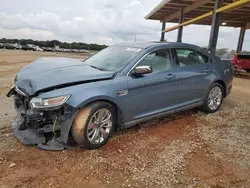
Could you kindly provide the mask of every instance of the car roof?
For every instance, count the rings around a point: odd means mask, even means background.
[[[123,46],[132,47],[145,49],[149,47],[153,46],[157,44],[156,42],[135,42],[133,43],[123,43],[116,45],[119,46]]]
[[[182,47],[189,48],[187,47],[193,48],[197,48],[198,46],[190,44],[177,42],[161,42],[154,41],[150,42],[142,42],[126,43],[119,44],[116,46],[121,46],[132,47],[146,49],[150,47],[163,46],[170,45],[168,46],[175,47],[180,47],[178,48]]]

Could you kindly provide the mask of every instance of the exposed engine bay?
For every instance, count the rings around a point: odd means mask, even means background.
[[[16,87],[13,87],[9,93],[11,92],[11,95],[14,95],[14,105],[17,112],[17,116],[14,121],[13,126],[13,131],[16,137],[23,143],[29,145],[33,145],[39,148],[47,150],[62,150],[68,147],[67,144],[70,128],[74,118],[77,111],[76,109],[66,104],[62,106],[48,109],[33,109],[30,105],[30,98],[17,91]]]

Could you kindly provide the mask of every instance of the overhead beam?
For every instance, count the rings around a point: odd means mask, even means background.
[[[145,16],[145,19],[149,19],[149,18],[163,7],[168,3],[171,1],[169,0],[165,0],[163,1],[154,8],[149,14]]]
[[[242,27],[242,22],[236,20],[236,21],[229,20],[223,19],[221,19],[221,23],[225,22],[227,24],[222,26],[226,27]],[[200,20],[193,24],[204,25],[211,26],[212,19],[210,18],[211,19],[206,19]],[[190,17],[185,17],[185,19],[193,19]],[[175,22],[179,22],[179,20],[175,20]]]
[[[201,1],[197,1],[189,6],[188,6],[183,9],[183,13],[187,13],[193,10],[194,9],[195,9],[211,1],[212,0],[199,0]],[[179,17],[179,16],[181,13],[181,11],[178,11],[170,15],[165,17],[164,20],[167,21],[171,20],[175,18]]]
[[[165,30],[162,32],[167,32],[172,31],[182,26],[186,26],[194,23],[205,18],[209,17],[213,15],[213,11],[211,11],[207,13],[197,17],[188,21],[184,22],[181,24],[176,25]],[[250,3],[250,0],[239,0],[235,2],[222,7],[217,9],[215,12],[217,13],[229,10],[237,7],[247,3]]]
[[[250,23],[249,21],[246,25],[246,29],[250,29]]]
[[[249,13],[249,9],[250,7],[245,5],[246,4],[244,4],[237,6],[237,9],[236,10],[234,9],[230,9],[224,12],[228,12],[232,13],[232,10],[234,12],[235,11],[240,11],[241,13],[246,12],[244,13]],[[245,9],[246,7],[247,9],[248,10]]]
[[[250,12],[247,16],[247,14],[235,13],[231,14],[227,12],[223,12],[223,17],[227,18],[228,17],[232,17],[236,19],[240,17],[241,18],[245,17],[248,18],[250,17]],[[197,17],[201,15],[201,14],[202,13],[193,11],[184,15],[186,16],[184,17],[188,16]]]

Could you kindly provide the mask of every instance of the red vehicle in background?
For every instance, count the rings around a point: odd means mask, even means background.
[[[246,72],[250,73],[250,55],[236,54],[235,55],[233,60],[233,64],[237,66],[242,67],[240,68],[246,70]]]
[[[234,66],[234,70],[236,71],[240,71],[244,70],[249,73],[250,73],[250,53],[249,55],[245,54],[226,54],[221,57],[222,60],[230,61],[232,62]]]

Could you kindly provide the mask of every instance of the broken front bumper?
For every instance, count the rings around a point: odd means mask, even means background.
[[[57,108],[50,110],[39,110],[28,108],[25,99],[21,96],[15,95],[14,100],[15,108],[18,114],[14,121],[12,126],[14,135],[16,136],[18,140],[24,144],[29,145],[33,145],[38,148],[46,150],[62,150],[68,147],[67,143],[70,130],[74,118],[77,112],[76,109],[66,104],[60,107],[61,108]]]

